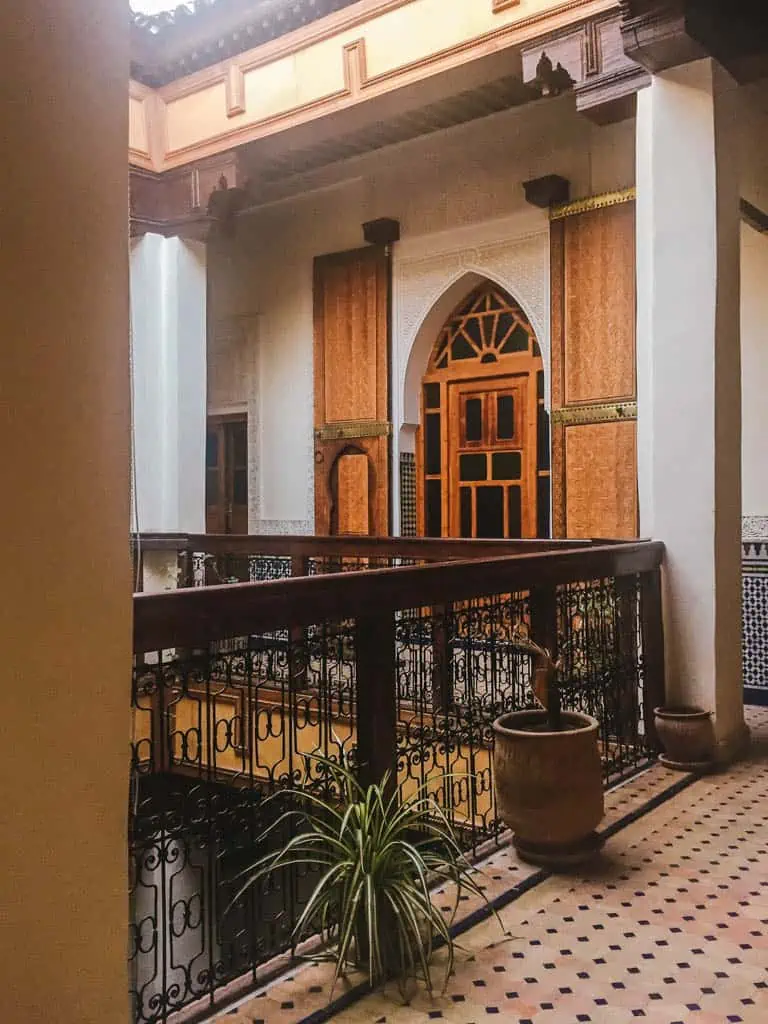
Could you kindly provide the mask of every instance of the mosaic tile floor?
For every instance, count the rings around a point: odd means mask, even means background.
[[[507,938],[493,918],[474,925],[460,937],[456,971],[443,994],[432,998],[417,988],[409,1006],[403,1006],[396,989],[372,993],[333,1017],[346,1024],[446,1021],[452,1024],[478,1024],[496,1017],[519,1024],[618,1024],[638,1020],[652,1024],[768,1024],[768,741],[768,710],[748,709],[753,741],[750,757],[724,773],[703,778],[610,837],[600,858],[582,873],[545,879],[500,911]],[[328,1005],[328,967],[313,964],[293,972],[219,1018],[227,1024],[296,1024]],[[681,776],[656,767],[607,796],[606,827],[618,821],[680,781]],[[496,898],[534,873],[506,847],[483,863],[489,896]],[[468,900],[461,914],[471,913],[475,906]],[[359,978],[337,988],[336,997]]]

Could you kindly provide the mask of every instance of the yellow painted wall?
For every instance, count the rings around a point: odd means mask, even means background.
[[[163,153],[155,159],[155,169],[174,166],[312,119],[320,114],[364,100],[371,90],[390,89],[506,47],[511,47],[594,14],[618,7],[618,0],[525,0],[494,14],[492,0],[411,0],[388,10],[371,0],[368,19],[349,24],[360,12],[351,8],[160,89],[158,106],[133,100],[130,146],[135,162],[143,162],[136,154],[149,153],[148,139],[157,134]],[[232,67],[243,75],[244,110],[228,117],[226,79]],[[345,71],[350,63],[355,77],[358,57],[348,55],[345,48],[358,42],[364,63],[362,89],[358,90]]]
[[[0,55],[4,77],[16,90],[3,104],[2,212],[0,219],[0,443],[3,494],[0,503],[0,645],[2,668],[0,683],[0,1013],[3,1024],[120,1024],[129,1020],[126,956],[127,892],[126,817],[131,650],[131,596],[128,539],[127,163],[127,9],[122,0],[28,0],[0,5]]]

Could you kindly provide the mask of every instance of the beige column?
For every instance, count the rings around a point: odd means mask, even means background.
[[[720,757],[730,757],[745,740],[741,670],[740,533],[741,497],[741,414],[739,336],[739,171],[735,85],[723,70],[708,58],[655,76],[650,87],[638,94],[637,135],[638,389],[639,411],[638,434],[641,532],[667,544],[666,603],[667,686],[669,702],[700,704],[714,713]]]
[[[0,4],[0,58],[3,76],[0,241],[0,543],[1,551],[0,658],[0,1016],[5,1024],[120,1024],[128,1021],[126,832],[131,644],[129,522],[127,145],[128,13],[124,0],[26,0]]]

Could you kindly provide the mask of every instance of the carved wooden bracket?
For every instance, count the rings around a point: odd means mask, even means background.
[[[556,204],[566,203],[570,197],[570,183],[568,179],[556,174],[549,174],[523,183],[526,201],[530,204],[542,208],[548,208]]]
[[[766,28],[765,0],[740,0],[736,3],[727,3],[722,0],[623,0],[621,31],[625,55],[654,73],[709,56],[715,58],[739,82],[753,81],[768,74],[768,32]]]

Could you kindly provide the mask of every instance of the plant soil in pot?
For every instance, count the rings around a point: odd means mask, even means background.
[[[590,859],[599,849],[603,842],[595,831],[604,814],[602,769],[598,746],[598,722],[586,714],[564,711],[558,712],[559,724],[555,730],[546,709],[506,713],[494,722],[494,778],[500,816],[514,832],[514,844],[523,860],[549,868],[566,868]]]
[[[663,706],[654,709],[654,721],[657,734],[664,751],[659,758],[660,762],[670,768],[687,771],[706,771],[713,765],[714,735],[710,712],[695,706]]]

